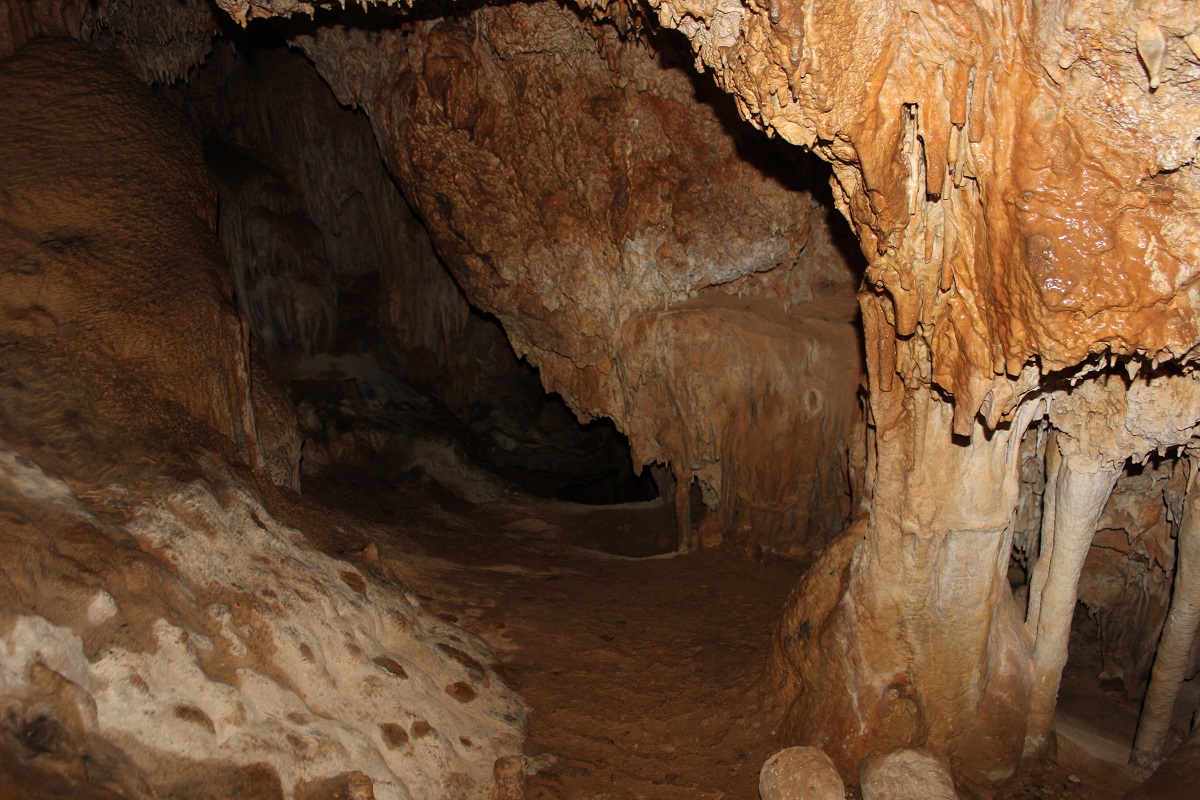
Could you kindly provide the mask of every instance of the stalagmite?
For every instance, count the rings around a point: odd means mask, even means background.
[[[1033,565],[1029,588],[1026,623],[1032,634],[1036,637],[1038,633],[1043,592],[1045,587],[1055,543],[1055,515],[1057,496],[1057,487],[1062,461],[1062,455],[1053,437],[1045,449],[1045,476],[1046,482],[1043,495],[1042,524],[1038,558]]]
[[[1069,449],[1062,456],[1057,477],[1054,481],[1053,544],[1052,550],[1043,544],[1042,558],[1050,561],[1040,599],[1036,624],[1037,636],[1033,656],[1033,687],[1025,749],[1027,755],[1042,755],[1053,748],[1053,717],[1063,668],[1066,664],[1068,640],[1075,607],[1078,580],[1101,513],[1121,467],[1111,463],[1096,463]],[[1061,450],[1070,443],[1059,436],[1055,445]]]
[[[1131,763],[1149,769],[1155,768],[1161,761],[1175,704],[1182,682],[1187,676],[1190,654],[1200,623],[1200,574],[1200,490],[1195,481],[1199,460],[1192,456],[1185,506],[1177,537],[1175,585],[1170,610],[1156,656],[1131,757]]]

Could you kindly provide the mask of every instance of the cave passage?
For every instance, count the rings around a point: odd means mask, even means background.
[[[471,306],[379,155],[366,117],[339,104],[307,58],[286,48],[269,26],[251,27],[234,56],[221,53],[188,82],[188,102],[206,137],[206,160],[220,191],[220,236],[232,269],[233,293],[265,362],[301,411],[303,493],[334,511],[379,526],[371,537],[326,541],[330,552],[366,554],[385,576],[407,545],[458,565],[423,597],[428,609],[482,637],[500,654],[502,676],[536,708],[526,753],[533,758],[527,797],[574,797],[599,785],[646,797],[752,796],[759,765],[771,751],[758,683],[772,624],[788,592],[810,563],[807,555],[844,526],[854,484],[841,484],[842,506],[823,503],[783,518],[729,514],[727,488],[747,447],[721,450],[724,485],[700,471],[657,462],[636,475],[629,440],[606,418],[580,424],[558,393],[546,393],[536,371],[513,354],[498,317]],[[679,303],[709,325],[735,325],[747,359],[790,353],[796,314],[828,321],[849,304],[862,268],[854,238],[821,187],[829,170],[780,143],[748,136],[729,99],[688,69],[677,40],[666,39],[657,58],[665,69],[686,73],[696,103],[712,108],[724,132],[733,135],[737,156],[790,192],[807,194],[820,236],[774,268],[774,288],[713,285]],[[1096,769],[1088,753],[1123,762],[1136,718],[1132,705],[1145,685],[1153,646],[1119,639],[1156,624],[1139,598],[1100,598],[1084,587],[1073,643],[1074,661],[1061,698],[1060,725],[1087,745],[1068,744],[1060,769]],[[838,395],[809,376],[779,399],[753,385],[761,376],[700,375],[700,391],[751,390],[732,413],[751,415],[749,447],[763,448],[756,425],[802,426],[795,409],[759,422],[772,403],[790,402],[824,420],[846,416],[818,407],[830,401],[858,408],[856,370],[846,370],[855,380]],[[1019,599],[1028,595],[1045,483],[1040,465],[1049,435],[1044,424],[1025,434],[1024,505],[1012,551],[1011,588]],[[860,361],[862,326],[851,316],[852,353],[813,349],[824,334],[798,324],[806,361]],[[680,358],[693,373],[738,369],[693,356],[687,339],[655,333],[656,357]],[[636,559],[725,544],[741,545],[744,554],[640,562],[595,560],[588,551]],[[804,276],[814,257],[838,261],[843,271]],[[438,531],[428,516],[435,511],[453,514],[453,531]],[[711,409],[702,399],[681,421],[696,426]],[[1135,468],[1117,495],[1145,489]],[[1118,675],[1123,694],[1113,703],[1112,677],[1096,685],[1094,674]],[[1030,787],[1062,779],[1059,770],[1030,776]],[[734,316],[742,303],[755,314],[749,325]],[[1138,614],[1115,631],[1111,621]]]
[[[387,174],[364,116],[341,106],[307,60],[287,48],[267,25],[239,37],[237,57],[224,50],[189,82],[186,101],[205,133],[205,160],[219,190],[218,233],[232,268],[233,298],[249,321],[254,344],[307,423],[301,466],[306,479],[318,480],[323,470],[370,462],[392,476],[421,469],[419,451],[424,446],[449,447],[459,458],[523,492],[585,504],[648,502],[659,495],[649,470],[636,475],[627,439],[606,418],[580,423],[559,396],[545,393],[533,369],[513,354],[496,319],[471,307],[437,255],[424,228]],[[333,197],[305,194],[325,188]]]
[[[253,25],[235,52],[223,48],[187,82],[185,104],[205,136],[205,161],[219,192],[218,234],[230,266],[234,300],[248,320],[254,346],[297,408],[302,438],[300,486],[310,513],[338,519],[337,533],[318,537],[317,545],[385,578],[419,588],[424,609],[479,636],[494,649],[499,674],[533,706],[526,797],[582,797],[598,788],[641,797],[750,797],[755,791],[758,767],[773,748],[756,687],[775,617],[806,562],[773,556],[757,542],[751,553],[706,551],[685,559],[665,558],[678,549],[679,509],[671,500],[681,471],[657,462],[636,475],[629,440],[606,418],[580,424],[558,393],[546,394],[535,370],[515,357],[496,317],[472,308],[430,241],[429,233],[386,171],[365,116],[340,105],[308,60]],[[835,320],[851,302],[856,245],[819,185],[828,169],[793,157],[782,146],[746,137],[731,103],[704,80],[687,78],[698,102],[712,106],[723,129],[738,131],[737,153],[789,191],[813,191],[816,217],[833,229],[820,247],[843,252],[851,267],[808,290],[804,275],[784,276],[783,286],[831,301]],[[686,524],[719,544],[716,488],[686,474]],[[742,333],[754,348],[775,347],[792,324],[784,304],[758,296],[748,307],[767,316]],[[713,288],[698,302],[707,325],[726,323],[710,311],[746,315],[733,301],[762,290]],[[444,560],[438,569],[417,579],[405,568],[415,553]],[[809,532],[775,523],[780,537],[809,549]],[[664,49],[665,68],[685,74],[678,42]],[[805,243],[775,270],[797,272]],[[836,518],[813,522],[818,532],[842,527]]]
[[[830,797],[903,797],[1116,800],[1165,765],[1130,798],[1173,797],[1196,756],[1200,650],[1195,631],[1200,504],[1193,447],[1200,407],[1184,294],[1196,270],[1145,265],[1187,250],[1172,209],[1195,193],[1190,162],[1173,149],[1159,171],[1083,158],[1068,112],[1028,85],[1040,71],[1006,69],[1037,38],[1014,22],[937,61],[934,96],[873,83],[855,50],[831,89],[827,43],[804,32],[859,13],[810,15],[785,2],[692,9],[618,2],[587,10],[546,2],[314,10],[287,0],[12,5],[0,0],[0,773],[0,797],[528,800],[738,798],[789,800],[787,781],[828,780]],[[1200,17],[1137,24],[1135,69],[1167,107],[1193,67]],[[1139,188],[1097,192],[1095,220],[1065,200],[1080,186],[1114,185],[1126,170]],[[849,122],[840,116],[864,82],[879,101]],[[1123,281],[1089,280],[1070,261],[1080,252]],[[930,53],[970,28],[958,20],[931,35]],[[999,158],[1011,146],[1029,155],[1007,174]],[[1124,280],[1130,251],[1150,278]],[[885,778],[906,757],[922,775]]]

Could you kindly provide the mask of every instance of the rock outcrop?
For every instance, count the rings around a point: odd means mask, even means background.
[[[199,143],[170,107],[104,57],[66,39],[39,39],[0,63],[0,271],[0,536],[6,556],[0,591],[0,754],[8,790],[26,797],[53,790],[72,797],[270,797],[345,796],[386,798],[487,797],[496,759],[520,749],[524,708],[490,668],[481,642],[421,609],[418,600],[310,547],[303,533],[274,519],[266,499],[283,505],[266,476],[286,482],[296,474],[295,421],[277,389],[250,385],[268,377],[250,361],[246,330],[230,301],[226,271],[213,231],[215,198],[203,171]]]

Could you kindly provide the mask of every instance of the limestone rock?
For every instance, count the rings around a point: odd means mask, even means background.
[[[824,173],[801,164],[794,152],[731,125],[736,110],[708,85],[689,76],[689,58],[676,37],[650,45],[549,3],[478,9],[465,19],[441,18],[377,32],[333,27],[295,38],[343,100],[365,108],[393,173],[428,226],[434,244],[472,303],[497,316],[516,351],[538,367],[545,389],[559,393],[582,420],[608,416],[629,437],[637,464],[669,463],[683,494],[695,479],[718,518],[718,533],[741,544],[789,552],[834,533],[850,514],[852,487],[850,441],[856,422],[860,358],[850,310],[842,309],[856,281],[857,252],[841,250],[821,197]],[[838,367],[831,376],[810,355],[826,352]],[[743,374],[756,354],[765,356],[761,376]],[[823,322],[840,316],[841,330]]]
[[[332,794],[381,800],[488,796],[496,759],[520,750],[524,706],[491,670],[481,642],[423,610],[415,598],[353,566],[313,550],[302,532],[275,519],[266,472],[286,483],[295,476],[295,422],[277,389],[270,392],[269,377],[252,371],[246,331],[232,307],[213,230],[214,196],[203,174],[199,147],[172,109],[105,58],[66,39],[43,39],[0,63],[0,332],[0,549],[4,554],[0,599],[0,733],[10,794],[36,797],[39,785],[59,785],[66,796],[325,798]],[[471,687],[454,700],[446,686]]]
[[[273,472],[284,483],[290,482],[298,456],[286,430],[272,431],[270,455],[258,431],[255,401],[274,427],[289,425],[289,413],[278,394],[265,389],[252,398],[253,369],[246,326],[230,304],[228,278],[213,236],[215,196],[201,163],[199,144],[177,115],[169,112],[141,83],[89,49],[62,39],[37,41],[0,66],[4,92],[0,158],[1,212],[8,232],[0,245],[5,281],[0,332],[23,346],[73,348],[83,357],[108,357],[114,370],[153,387],[154,392],[229,441],[243,460],[266,473],[269,459],[280,462]]]
[[[402,595],[380,589],[351,566],[309,550],[301,533],[277,522],[245,488],[218,472],[187,484],[160,483],[161,500],[141,499],[138,487],[106,486],[104,497],[124,487],[143,506],[125,526],[113,527],[94,516],[98,510],[16,451],[0,450],[0,507],[8,514],[37,515],[41,526],[0,525],[10,579],[55,593],[33,613],[11,592],[0,593],[0,701],[8,731],[15,736],[32,725],[54,726],[62,732],[41,747],[68,759],[82,757],[99,763],[104,785],[119,792],[141,783],[156,797],[170,797],[190,764],[221,765],[197,784],[207,796],[236,796],[229,776],[257,768],[265,782],[290,793],[318,778],[334,778],[354,766],[351,797],[397,800],[445,796],[486,798],[496,757],[519,748],[521,704],[490,670],[463,667],[488,660],[476,640],[426,613]],[[461,681],[473,687],[470,703],[448,700],[443,688]]]
[[[949,766],[945,759],[930,751],[910,748],[898,748],[887,752],[873,754],[860,763],[859,774],[863,800],[958,800]]]
[[[760,773],[759,792],[761,800],[845,800],[845,786],[832,760],[817,747],[793,747],[775,753],[764,764]]]

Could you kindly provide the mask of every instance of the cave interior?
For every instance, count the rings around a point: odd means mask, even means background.
[[[915,1],[689,0],[368,0],[356,5],[287,0],[0,0],[0,772],[0,798],[578,799],[643,798],[1102,800],[1194,797],[1200,776],[1200,382],[1200,5],[1180,0]]]

